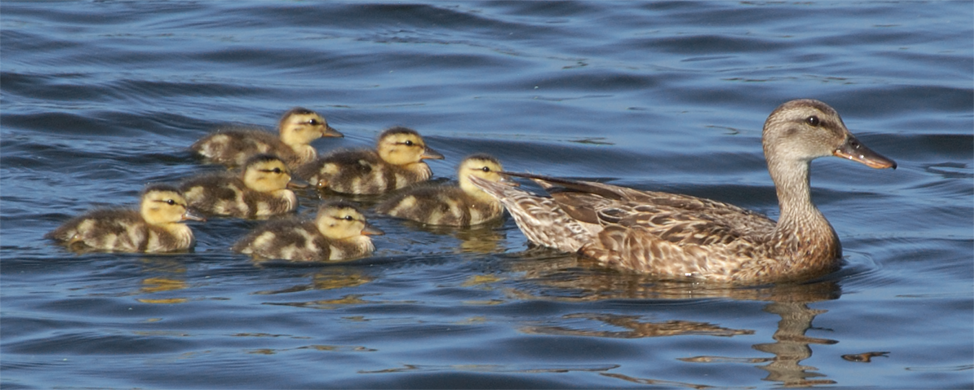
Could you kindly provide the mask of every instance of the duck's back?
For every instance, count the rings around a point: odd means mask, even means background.
[[[488,202],[479,200],[457,187],[439,186],[417,188],[398,195],[383,202],[376,207],[377,212],[397,217],[433,225],[467,226],[479,224],[499,217],[503,211],[499,202]]]
[[[313,222],[303,222],[292,219],[269,222],[261,226],[233,246],[231,250],[265,259],[279,259],[299,261],[319,261],[340,260],[361,257],[371,253],[374,249],[370,241],[365,244],[360,243],[354,239],[346,240],[330,240],[321,235]]]
[[[45,236],[50,239],[66,243],[70,246],[79,246],[99,250],[131,252],[167,252],[187,249],[192,246],[193,240],[191,231],[185,225],[177,225],[174,232],[167,231],[165,228],[148,224],[136,210],[103,209],[73,218]]]
[[[287,213],[296,208],[296,199],[291,199],[293,195],[283,197],[272,192],[260,192],[248,188],[241,179],[228,173],[213,173],[199,176],[189,179],[180,186],[188,203],[192,207],[205,213],[243,218],[262,217]]]
[[[288,146],[282,142],[277,134],[259,130],[230,129],[218,131],[199,140],[190,148],[211,162],[231,166],[243,166],[249,157],[259,154],[275,154],[290,164],[300,162],[301,158]]]
[[[375,151],[369,150],[347,150],[333,153],[327,156],[320,158],[297,169],[294,173],[299,177],[323,188],[327,188],[335,192],[353,194],[379,194],[427,180],[431,175],[429,168],[425,163],[410,164],[410,167],[402,167],[387,163],[381,159]]]

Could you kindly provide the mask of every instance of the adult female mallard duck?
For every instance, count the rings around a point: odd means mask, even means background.
[[[180,222],[187,220],[203,221],[204,219],[192,213],[187,207],[187,203],[178,189],[167,185],[150,185],[142,193],[140,210],[107,209],[94,211],[71,219],[56,229],[44,236],[65,244],[74,249],[128,252],[169,252],[186,250],[194,246],[194,238],[191,229]]]
[[[326,188],[338,193],[355,194],[379,194],[428,180],[433,173],[423,159],[444,159],[442,155],[428,147],[420,135],[414,130],[403,127],[393,127],[380,134],[377,145],[377,150],[348,150],[336,152],[299,167],[295,172],[297,176],[322,189]]]
[[[895,162],[868,149],[849,132],[837,112],[825,103],[815,100],[803,99],[786,102],[772,112],[764,125],[762,140],[769,171],[775,184],[780,208],[780,218],[777,223],[765,216],[728,204],[686,195],[642,191],[593,182],[563,180],[528,174],[509,174],[533,179],[551,194],[551,198],[542,198],[508,186],[474,178],[474,183],[503,202],[525,235],[534,243],[570,252],[578,252],[606,264],[671,279],[695,279],[746,284],[799,279],[821,275],[836,269],[841,255],[841,245],[833,228],[811,201],[809,183],[810,161],[818,157],[835,156],[864,164],[872,168],[896,168]]]
[[[489,181],[513,185],[518,185],[501,174],[502,166],[494,157],[484,154],[475,154],[466,158],[461,162],[457,172],[459,186],[430,186],[413,188],[384,201],[375,208],[377,212],[432,225],[471,226],[498,218],[503,214],[503,207],[500,202],[473,184],[470,177],[475,176]]]
[[[240,166],[246,163],[248,158],[257,154],[273,154],[282,158],[291,168],[314,160],[318,156],[315,148],[309,145],[312,141],[324,137],[343,137],[343,134],[332,128],[322,116],[308,109],[297,107],[286,112],[278,122],[279,138],[271,133],[259,130],[232,130],[218,131],[195,142],[190,148],[210,162],[230,166]]]
[[[239,175],[229,172],[206,174],[192,178],[182,183],[181,188],[191,207],[210,214],[243,218],[265,217],[282,214],[294,211],[298,205],[296,195],[286,187],[303,187],[307,184],[292,180],[290,172],[284,161],[273,155],[261,154],[249,158]]]
[[[315,221],[303,221],[296,219],[277,220],[264,224],[234,245],[231,250],[239,253],[248,254],[260,259],[277,259],[307,261],[330,261],[351,259],[366,256],[372,253],[375,249],[369,235],[383,235],[382,231],[370,226],[361,212],[349,203],[341,201],[320,205]]]

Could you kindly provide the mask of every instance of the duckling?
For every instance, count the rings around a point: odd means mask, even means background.
[[[272,133],[258,130],[229,130],[215,132],[195,142],[190,148],[210,162],[230,166],[240,166],[246,163],[248,158],[257,154],[274,154],[280,157],[292,168],[317,159],[317,151],[309,144],[320,137],[343,137],[343,134],[332,128],[322,116],[308,109],[297,107],[286,112],[279,121],[279,137],[275,137]]]
[[[44,237],[66,244],[70,248],[81,250],[96,250],[126,252],[142,252],[151,253],[181,251],[192,248],[195,242],[191,228],[179,222],[189,220],[204,221],[204,219],[191,212],[187,207],[187,203],[180,191],[176,188],[168,185],[150,185],[142,192],[140,210],[108,209],[97,210],[71,219]]]
[[[282,159],[274,155],[260,154],[249,158],[239,176],[226,172],[198,176],[185,181],[180,187],[191,206],[205,213],[242,218],[264,217],[282,214],[294,211],[298,205],[296,195],[286,187],[301,187],[307,185],[298,181],[292,181],[290,171]]]
[[[833,108],[818,100],[800,99],[783,103],[768,116],[763,129],[762,142],[769,172],[777,192],[781,216],[777,222],[761,214],[722,202],[685,195],[638,190],[595,182],[566,180],[538,175],[504,172],[508,175],[533,179],[552,196],[544,197],[474,177],[472,183],[501,200],[527,238],[536,244],[585,255],[604,264],[664,278],[705,280],[724,283],[751,284],[806,279],[833,271],[839,266],[842,253],[840,241],[834,229],[812,202],[809,183],[810,162],[819,157],[833,156],[860,163],[875,169],[897,168],[896,162],[869,149],[851,133]]]
[[[495,219],[503,214],[503,206],[499,201],[473,184],[470,177],[475,176],[485,180],[517,186],[517,183],[510,180],[501,173],[503,169],[499,161],[486,154],[477,154],[466,157],[461,163],[457,171],[459,186],[430,186],[413,188],[384,201],[376,207],[376,212],[432,225],[466,226],[475,225]]]
[[[380,134],[377,145],[377,151],[367,150],[349,150],[336,152],[299,167],[296,171],[296,176],[306,180],[322,189],[326,188],[338,193],[355,194],[379,194],[428,180],[433,173],[423,159],[444,159],[443,155],[427,147],[421,136],[414,130],[403,127],[393,127]]]
[[[251,255],[258,258],[306,261],[327,261],[344,260],[366,256],[374,252],[375,248],[369,236],[385,234],[380,230],[370,226],[363,215],[356,207],[345,201],[337,201],[320,206],[314,221],[303,221],[295,218],[270,222],[261,226],[235,244],[231,249],[236,252]]]

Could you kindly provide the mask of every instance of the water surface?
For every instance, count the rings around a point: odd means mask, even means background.
[[[4,2],[0,8],[0,123],[0,269],[2,386],[6,387],[196,388],[555,387],[765,388],[789,386],[932,388],[974,387],[974,122],[974,11],[969,2],[690,2],[478,2],[395,4],[239,1],[229,2]],[[133,206],[146,183],[171,182],[217,168],[202,166],[185,148],[220,125],[243,124],[270,127],[293,105],[317,110],[347,137],[314,142],[319,151],[371,146],[377,133],[395,124],[415,128],[447,159],[430,163],[438,180],[452,181],[456,164],[469,153],[490,152],[510,170],[600,180],[636,188],[679,192],[726,201],[777,217],[777,200],[760,150],[761,125],[775,106],[793,98],[817,98],[833,106],[863,143],[898,162],[899,169],[879,171],[835,158],[813,163],[813,198],[843,240],[845,267],[830,276],[800,284],[735,288],[659,281],[598,266],[583,258],[529,246],[511,218],[468,230],[433,228],[367,214],[385,233],[373,258],[338,264],[255,263],[227,248],[260,222],[217,218],[193,226],[198,240],[195,252],[175,255],[74,254],[41,238],[68,218],[103,205]],[[325,197],[309,190],[299,194],[304,217]],[[357,199],[367,209],[377,199]]]

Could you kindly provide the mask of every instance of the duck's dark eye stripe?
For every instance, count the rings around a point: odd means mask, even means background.
[[[813,115],[806,118],[806,122],[812,126],[818,126],[820,125],[820,121],[818,117]]]
[[[267,173],[280,173],[283,171],[279,168],[274,168],[272,169],[260,169],[259,171]]]

